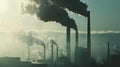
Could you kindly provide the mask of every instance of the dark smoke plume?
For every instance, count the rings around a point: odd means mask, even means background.
[[[35,14],[34,10],[30,10],[33,9],[35,9],[35,11],[37,7],[37,10],[36,14],[39,19],[46,22],[53,21],[55,21],[59,23],[64,26],[70,26],[70,28],[72,28],[76,30],[77,27],[75,21],[68,16],[68,14],[65,9],[64,9],[57,5],[51,2],[53,1],[50,0],[30,0],[31,2],[35,2],[37,6],[38,5],[40,6],[38,7],[33,6],[35,5],[29,5],[25,7],[28,13],[33,14],[30,12],[34,12]]]
[[[58,5],[58,6],[63,8],[66,9],[67,9],[75,13],[80,14],[87,17],[88,16],[88,12],[87,9],[88,5],[87,4],[82,2],[79,0],[30,0],[35,2],[38,3],[42,2],[41,3],[41,4],[45,4],[43,5],[48,4],[49,1],[50,3]]]
[[[79,0],[51,0],[52,2],[60,6],[61,7],[66,8],[71,11],[75,13],[76,13],[80,14],[84,16],[88,16],[87,6],[88,7],[86,4],[87,3],[84,3]]]

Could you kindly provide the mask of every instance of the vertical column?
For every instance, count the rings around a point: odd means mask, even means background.
[[[108,56],[107,54],[108,58],[108,62],[109,62],[110,56],[110,43],[108,41],[108,54],[107,52]]]
[[[51,46],[51,61],[53,64],[53,43]]]
[[[55,48],[57,48],[56,55],[56,61],[58,61],[58,46]]]
[[[44,62],[46,59],[46,46],[44,44]]]
[[[74,31],[77,33],[75,33],[76,35],[75,40],[76,44],[75,49],[75,61],[78,62],[78,54],[77,56],[78,52],[78,43],[79,45],[78,39],[79,41],[78,37],[79,37],[78,33],[78,29]]]
[[[67,35],[66,40],[67,38],[66,42],[67,40],[66,44],[67,42],[66,48],[67,52],[67,56],[70,61],[71,57],[70,54],[71,56],[71,52],[70,47],[71,49],[70,44],[70,25],[68,25],[67,28]]]
[[[87,21],[88,19],[87,26],[87,45],[88,57],[89,62],[90,62],[91,54],[91,29],[90,16],[90,11],[88,11],[88,16]]]
[[[76,48],[78,48],[78,44],[79,44],[78,42],[79,38],[78,40],[79,35],[78,34],[78,30],[76,30]]]

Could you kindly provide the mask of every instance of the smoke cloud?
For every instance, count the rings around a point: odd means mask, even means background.
[[[52,39],[50,39],[50,42],[55,45],[58,46],[56,42]]]
[[[33,44],[33,37],[31,32],[27,33],[25,32],[21,32],[18,36],[19,40],[24,43],[25,43],[30,46],[34,45]]]
[[[29,48],[28,49],[28,55],[30,60],[30,46],[33,46],[34,44],[42,46],[44,46],[44,50],[45,50],[45,46],[46,48],[44,41],[38,37],[34,36],[37,34],[33,34],[36,32],[26,32],[28,33],[24,32],[20,32],[22,33],[19,33],[18,37],[20,41],[21,41],[26,44]],[[37,56],[38,54],[40,58],[41,56],[42,58],[41,53],[36,52],[38,53]],[[35,52],[37,51],[33,51]],[[43,55],[44,54],[42,54],[42,55]]]
[[[39,45],[45,46],[44,40],[43,42],[42,40],[38,38],[34,38],[34,43],[38,44]]]
[[[69,17],[68,14],[65,9],[62,8],[54,3],[50,0],[29,0],[31,4],[33,2],[37,4],[35,5],[40,5],[36,7],[36,6],[32,4],[33,5],[29,4],[26,6],[24,6],[25,8],[23,11],[27,10],[25,11],[28,12],[30,14],[34,14],[35,13],[38,18],[39,19],[46,22],[53,21],[57,21],[55,22],[59,23],[64,26],[69,26],[74,29],[76,30],[77,28],[77,26],[74,20]],[[36,10],[36,12],[33,11]]]
[[[88,16],[87,6],[88,7],[86,4],[87,3],[84,3],[79,0],[51,0],[52,2],[60,6],[61,7],[66,8],[71,11],[75,13],[76,13],[80,14],[84,16]]]
[[[18,36],[19,40],[24,43],[25,43],[30,46],[33,46],[31,45],[36,44],[41,46],[45,46],[45,44],[43,40],[39,38],[35,37],[35,35],[33,35],[33,32],[27,32],[29,33],[23,32],[21,32]]]
[[[37,3],[37,4],[46,5],[44,4],[49,4],[49,2],[56,5],[65,9],[67,9],[75,13],[80,14],[84,16],[88,16],[88,12],[87,9],[88,5],[87,4],[82,2],[83,1],[77,0],[30,0]]]

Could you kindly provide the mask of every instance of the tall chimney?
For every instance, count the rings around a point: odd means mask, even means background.
[[[108,41],[108,52],[107,54],[108,58],[108,62],[110,58],[110,43]]]
[[[58,62],[58,46],[55,48],[57,48],[56,55],[56,59]]]
[[[71,57],[70,54],[71,56],[70,52],[71,54],[70,47],[70,23],[67,27],[67,34],[65,35],[67,35],[66,39],[67,43],[66,41],[67,45],[66,46],[67,53],[67,57],[70,61]]]
[[[46,59],[46,46],[44,44],[44,62]]]
[[[79,45],[78,39],[79,41],[78,37],[79,35],[78,34],[78,30],[76,30],[76,48],[78,48],[78,43]]]
[[[88,11],[88,15],[87,20],[88,20],[87,25],[87,46],[88,58],[88,59],[90,63],[91,53],[91,29],[90,25],[91,27],[90,20],[90,11]]]
[[[53,64],[53,43],[51,46],[51,61]]]
[[[75,40],[76,44],[75,49],[75,60],[77,63],[78,59],[78,54],[77,56],[78,52],[78,43],[79,45],[78,38],[78,29],[75,30],[76,34],[75,32],[76,35]]]

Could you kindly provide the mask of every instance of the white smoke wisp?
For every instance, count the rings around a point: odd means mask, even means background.
[[[58,53],[59,51],[60,56],[66,56],[66,52],[65,47],[64,45],[57,44],[57,42],[55,40],[54,36],[48,36],[44,34],[44,35],[43,37],[40,33],[32,31],[28,32],[30,31],[26,32],[23,32],[23,31],[18,34],[21,34],[17,37],[19,37],[19,40],[28,45],[31,45],[31,48],[33,48],[35,46],[41,47],[38,49],[39,48],[35,49],[31,49],[32,52],[33,53],[37,56],[38,59],[43,59],[43,51],[44,45],[46,49],[47,47],[46,52],[46,58],[49,59],[51,55],[51,50],[50,46],[51,48],[51,43],[57,47],[59,47]],[[59,41],[58,42],[59,44]]]
[[[38,60],[39,59],[43,59],[43,52],[38,49],[35,49],[31,51],[33,52],[31,53],[36,54]]]
[[[59,52],[60,52],[60,56],[67,56],[66,50],[64,49],[60,49]]]
[[[50,47],[49,43],[50,44],[51,44],[51,40],[54,40],[55,39],[54,36],[51,36],[47,38],[48,40],[49,45],[48,43],[47,46]],[[48,49],[49,49],[49,48],[48,47]]]
[[[50,43],[54,44],[54,45],[58,46],[56,42],[52,39],[50,39]]]
[[[41,5],[35,4],[37,3],[31,0],[21,0],[20,3],[21,9],[20,10],[22,14],[27,14],[28,13],[32,15],[37,14],[35,13],[39,12],[38,7]],[[33,10],[33,8],[34,8],[34,9]]]
[[[26,32],[23,31],[19,32],[18,36],[17,34],[19,41],[20,41],[26,45],[31,48],[34,47],[35,43],[37,47],[38,45],[38,47],[41,46],[43,46],[38,50],[39,49],[35,50],[32,51],[32,49],[28,49],[30,52],[31,54],[31,51],[36,54],[36,55],[38,58],[39,59],[43,59],[44,55],[43,57],[43,50],[42,51],[43,47],[45,49],[46,46],[45,45],[44,41],[39,37],[38,37],[37,33],[36,33],[32,31]],[[40,52],[41,50],[42,52]]]
[[[27,44],[28,46],[32,46],[33,44],[33,40],[32,39],[33,37],[31,32],[26,33],[28,32],[21,32],[17,35],[19,40],[23,43]]]
[[[25,43],[30,46],[34,45],[34,44],[42,46],[45,46],[45,44],[41,37],[38,37],[40,36],[36,33],[32,31],[28,32],[27,32],[21,31],[23,32],[19,32],[18,36],[17,34],[19,40],[24,43]]]
[[[61,56],[67,56],[67,53],[64,45],[58,45],[55,40],[54,37],[49,37],[48,39],[50,42],[52,44],[59,48],[58,51],[58,52],[60,55]]]
[[[38,38],[35,38],[34,36],[33,41],[34,43],[41,46],[45,46],[45,45],[44,41]]]
[[[60,56],[67,56],[67,53],[64,47],[63,46],[59,46],[59,50]]]

